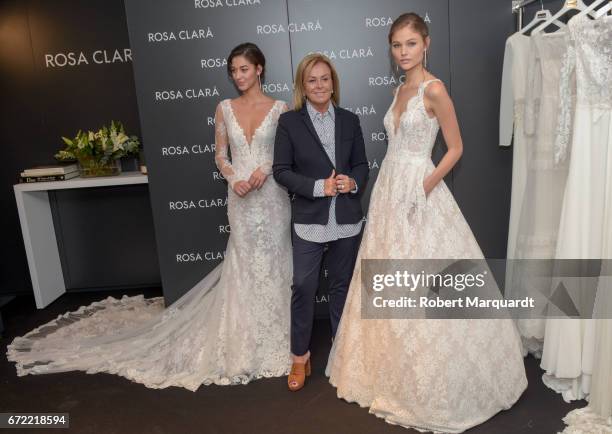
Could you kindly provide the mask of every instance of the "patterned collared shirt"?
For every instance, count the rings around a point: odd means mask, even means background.
[[[354,236],[360,232],[363,222],[363,220],[353,224],[338,224],[336,220],[336,201],[337,197],[332,197],[330,205],[328,222],[326,225],[316,224],[301,224],[295,223],[294,228],[297,235],[306,241],[317,242],[321,243]],[[335,113],[333,104],[330,101],[327,112],[322,113],[318,111],[306,99],[306,104],[308,113],[325,151],[335,166]],[[313,195],[316,197],[324,197],[324,179],[320,179],[315,182]],[[357,188],[351,192],[353,194],[357,192]]]

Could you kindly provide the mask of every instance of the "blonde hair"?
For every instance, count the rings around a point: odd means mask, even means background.
[[[325,63],[329,68],[331,72],[333,85],[333,91],[331,98],[335,105],[339,105],[339,80],[338,75],[333,65],[328,57],[322,54],[316,53],[308,55],[302,59],[297,68],[294,87],[293,101],[294,103],[294,110],[299,110],[302,108],[305,101],[306,95],[304,83],[304,79],[313,67],[318,63]]]

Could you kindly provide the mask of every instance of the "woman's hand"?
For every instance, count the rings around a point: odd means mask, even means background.
[[[423,188],[425,192],[426,197],[428,196],[430,192],[434,189],[435,185],[433,182],[434,181],[431,175],[428,176],[423,179]]]
[[[239,197],[243,197],[247,195],[252,189],[252,188],[249,182],[243,180],[239,180],[234,183],[232,187],[234,191]]]
[[[336,184],[338,193],[348,193],[355,189],[356,185],[354,180],[346,175],[342,174],[338,174],[335,179],[336,179]]]
[[[329,178],[325,179],[324,184],[324,195],[327,196],[336,196],[337,194],[337,186],[335,177],[336,175],[335,170],[333,170]]]
[[[249,179],[248,183],[251,187],[251,189],[255,189],[259,190],[264,184],[267,178],[267,175],[263,173],[263,171],[259,168],[257,168],[251,175]]]

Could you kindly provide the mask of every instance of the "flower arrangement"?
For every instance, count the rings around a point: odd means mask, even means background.
[[[120,158],[130,154],[138,154],[140,142],[137,136],[128,136],[122,123],[111,121],[110,127],[104,126],[96,132],[90,131],[86,132],[79,130],[74,139],[61,138],[67,146],[56,154],[55,158],[61,161],[78,161],[81,177],[117,175],[122,171],[119,162]]]

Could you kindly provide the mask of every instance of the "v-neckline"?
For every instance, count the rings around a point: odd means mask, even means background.
[[[397,102],[397,96],[399,92],[399,88],[398,86],[397,91],[395,94],[393,103],[391,107],[391,111],[393,131],[393,136],[397,136],[397,131],[400,126],[403,115],[407,112],[409,103],[418,96],[420,92],[421,87],[425,81],[422,81],[419,85],[417,89],[417,93],[409,98],[406,103],[403,110],[400,115],[397,119],[397,125],[396,120],[394,109]]]
[[[228,100],[229,109],[232,116],[245,142],[249,149],[251,149],[251,146],[260,128],[265,124],[275,107],[278,101],[274,101],[274,102],[260,123],[253,131],[250,142],[247,138],[243,128],[240,124],[235,114],[232,104],[231,100]]]

